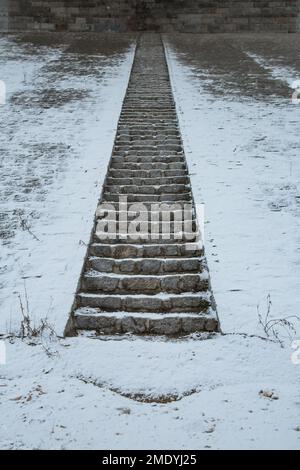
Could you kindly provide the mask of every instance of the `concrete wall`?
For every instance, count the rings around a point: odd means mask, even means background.
[[[0,31],[6,32],[7,30],[8,32],[8,1],[10,0],[0,0]]]
[[[258,1],[248,0],[63,0],[0,0],[1,4],[5,10],[9,2],[9,31],[32,30],[61,31],[105,31],[156,30],[166,32],[172,31],[189,32],[217,32],[266,31],[295,32],[297,27],[297,0]]]

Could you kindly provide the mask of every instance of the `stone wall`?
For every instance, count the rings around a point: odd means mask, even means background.
[[[221,32],[265,31],[270,32],[295,32],[297,27],[297,6],[298,0],[256,1],[242,0],[64,0],[0,0],[0,13],[9,10],[9,19],[7,25],[7,15],[2,13],[0,24],[4,29],[8,27],[10,31],[40,30],[49,31],[124,31],[153,30],[165,32],[177,31],[182,32],[208,33]]]
[[[0,31],[2,31],[6,32],[8,29],[8,1],[10,0],[0,0]]]

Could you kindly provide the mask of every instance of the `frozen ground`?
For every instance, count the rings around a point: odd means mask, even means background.
[[[221,41],[212,36],[195,37],[187,35],[179,39],[169,38],[169,63],[192,181],[196,201],[205,203],[206,228],[205,232],[206,246],[216,299],[224,331],[238,331],[257,332],[257,307],[265,314],[268,295],[272,301],[271,314],[274,318],[283,318],[300,314],[299,280],[300,276],[300,185],[299,136],[300,106],[292,103],[293,89],[287,85],[300,77],[298,54],[286,64],[275,47],[278,41],[274,35],[273,47],[260,48],[260,38],[242,37],[237,42],[234,37],[226,36]],[[292,47],[292,43],[286,43],[286,48]]]
[[[195,337],[174,341],[126,338],[76,338],[50,341],[46,334],[38,346],[12,338],[7,339],[7,364],[0,366],[0,447],[5,449],[28,448],[111,448],[209,448],[300,448],[300,419],[299,366],[292,364],[290,340],[280,331],[285,347],[258,337],[265,335],[258,323],[257,304],[264,315],[268,294],[272,299],[271,316],[282,318],[299,313],[300,240],[299,235],[299,107],[291,104],[290,78],[300,74],[296,35],[257,37],[187,36],[167,38],[169,64],[196,200],[206,203],[206,247],[219,314],[224,334],[207,339]],[[18,329],[20,321],[18,291],[24,300],[24,279],[32,316],[38,319],[48,313],[49,321],[61,335],[75,290],[98,196],[108,160],[132,59],[129,37],[102,52],[100,45],[105,41],[78,41],[58,35],[54,45],[40,37],[45,45],[30,45],[23,39],[0,38],[0,76],[10,84],[8,105],[0,109],[2,166],[1,230],[5,236],[2,257],[0,332]]]
[[[133,55],[132,38],[125,36],[113,37],[108,45],[107,36],[92,35],[92,40],[74,35],[33,36],[0,38],[0,62],[1,78],[7,85],[7,104],[0,108],[1,195],[0,206],[0,226],[2,242],[1,255],[0,331],[15,329],[18,325],[20,311],[19,294],[25,302],[26,289],[31,313],[34,318],[50,316],[58,332],[62,334],[70,311],[92,226],[93,218],[112,148],[118,119],[130,72]]]

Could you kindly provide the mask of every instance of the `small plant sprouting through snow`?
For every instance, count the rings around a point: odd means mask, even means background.
[[[54,356],[58,354],[56,350],[53,350],[53,344],[58,338],[56,333],[52,325],[48,321],[47,316],[40,319],[38,325],[33,321],[30,314],[28,297],[26,287],[24,284],[24,296],[25,300],[23,300],[21,294],[18,294],[19,301],[22,318],[21,323],[19,335],[16,335],[23,340],[29,340],[28,344],[32,345],[41,344],[47,355],[50,357]]]
[[[271,338],[277,342],[283,347],[284,341],[284,337],[281,335],[285,332],[290,340],[298,333],[294,325],[293,321],[300,321],[300,317],[293,315],[283,318],[270,318],[271,312],[272,303],[270,293],[267,297],[267,310],[265,315],[261,314],[259,304],[257,308],[259,323],[263,329],[265,334],[267,338]]]
[[[40,241],[38,237],[31,231],[31,229],[30,225],[28,221],[24,216],[22,211],[18,210],[16,210],[15,213],[16,213],[18,217],[20,222],[20,226],[23,231],[27,231],[36,241]]]

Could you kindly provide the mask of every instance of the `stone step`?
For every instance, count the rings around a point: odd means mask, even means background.
[[[126,274],[151,275],[173,274],[184,273],[200,273],[207,269],[206,263],[204,258],[172,258],[168,259],[150,258],[135,258],[117,259],[98,257],[91,257],[87,260],[86,269],[105,273]]]
[[[121,177],[112,177],[108,176],[106,180],[106,184],[112,186],[125,186],[129,185],[144,186],[149,186],[169,185],[173,184],[177,185],[179,184],[190,185],[190,180],[188,176],[181,176],[163,177],[151,178],[129,177],[122,177],[122,174]]]
[[[121,122],[119,122],[118,132],[121,132],[127,129],[128,130],[139,132],[141,135],[145,132],[156,131],[156,132],[173,130],[171,131],[179,131],[178,123],[177,121],[167,122],[154,122],[150,123],[145,121],[141,122],[137,122],[124,120]]]
[[[174,112],[174,110],[170,110],[170,108],[166,107],[164,107],[160,109],[155,109],[151,108],[146,110],[145,108],[137,108],[133,110],[126,109],[122,111],[121,115],[120,115],[122,119],[135,119],[140,120],[149,118],[158,120],[165,119],[175,119]]]
[[[140,178],[173,178],[185,176],[188,176],[187,169],[163,170],[158,169],[142,170],[131,169],[129,170],[122,169],[122,170],[118,169],[110,168],[108,172],[109,177]]]
[[[127,295],[106,294],[82,292],[77,295],[78,307],[80,308],[84,307],[98,308],[106,312],[116,312],[120,311],[135,312],[172,313],[190,313],[188,312],[199,313],[206,312],[211,306],[211,297],[207,292],[191,293],[187,293],[179,295],[169,294],[143,295],[125,294]]]
[[[147,126],[152,126],[150,125],[159,126],[165,125],[167,126],[171,125],[175,125],[177,124],[177,120],[175,117],[171,118],[169,117],[157,119],[156,117],[151,118],[150,116],[146,118],[133,118],[135,117],[129,118],[130,117],[122,118],[121,116],[119,122],[121,126],[126,124],[127,125],[132,125],[136,126],[140,125]]]
[[[175,138],[168,137],[157,139],[157,137],[153,136],[150,138],[142,140],[143,139],[133,138],[129,139],[128,135],[125,137],[120,137],[116,139],[116,146],[122,148],[130,148],[134,147],[134,148],[138,147],[140,148],[144,145],[148,147],[157,148],[157,142],[159,142],[163,145],[169,146],[176,146],[181,145],[181,141],[179,137]]]
[[[139,193],[135,194],[126,194],[128,204],[129,203],[137,203],[144,204],[153,202],[154,203],[166,203],[171,205],[175,202],[184,204],[188,202],[192,201],[192,196],[190,192],[184,192],[186,193],[173,194],[175,193],[153,194],[152,195]],[[103,203],[110,202],[118,202],[120,198],[121,194],[117,193],[113,193],[105,191],[103,195]]]
[[[114,151],[111,161],[112,164],[119,163],[156,163],[162,163],[166,164],[171,163],[185,163],[184,157],[182,154],[174,155],[162,155],[158,152],[153,151],[151,154],[147,151],[145,155],[142,155],[143,152],[129,151]]]
[[[96,271],[88,271],[83,277],[81,287],[83,291],[90,292],[117,294],[146,294],[151,295],[164,292],[179,294],[183,292],[195,292],[204,291],[209,288],[207,271],[200,274],[184,274],[162,275],[156,276],[108,274],[102,274]]]
[[[144,139],[145,140],[153,139],[154,138],[158,140],[164,141],[166,139],[170,139],[168,138],[175,139],[180,138],[181,140],[180,134],[178,129],[170,130],[172,129],[161,131],[159,132],[154,130],[146,129],[141,133],[140,131],[122,131],[119,129],[116,137],[117,141],[120,139],[137,139],[141,141]]]
[[[186,164],[185,162],[181,163],[180,162],[166,163],[157,162],[153,163],[137,163],[125,162],[121,163],[112,161],[110,167],[111,169],[126,170],[144,171],[159,170],[167,171],[174,170],[187,170]]]
[[[137,151],[148,152],[149,155],[156,151],[167,151],[171,154],[177,154],[178,152],[183,155],[182,145],[178,144],[172,144],[157,142],[153,142],[149,145],[144,144],[140,145],[132,143],[126,144],[116,142],[114,146],[114,152],[119,150],[124,151]]]
[[[149,244],[175,244],[196,243],[201,241],[201,238],[198,233],[183,233],[177,232],[169,235],[163,234],[158,238],[157,236],[146,233],[129,234],[125,236],[117,233],[115,234],[98,231],[95,231],[93,238],[93,242],[97,243],[116,244],[140,244],[144,245]]]
[[[122,111],[121,115],[125,118],[126,116],[131,117],[140,116],[138,117],[155,116],[156,118],[165,117],[170,117],[174,118],[175,110],[174,106],[173,109],[170,104],[166,102],[162,103],[160,107],[156,105],[151,105],[150,104],[148,108],[144,103],[136,103],[136,106],[132,103],[126,106]]]
[[[139,134],[140,136],[147,135],[151,135],[166,134],[171,132],[175,134],[179,132],[179,128],[174,125],[160,125],[160,126],[152,124],[139,125],[139,126],[132,124],[133,123],[125,125],[121,124],[120,123],[117,136],[125,133],[129,135],[135,135]]]
[[[159,185],[145,185],[139,186],[131,184],[129,185],[115,185],[105,184],[104,189],[105,193],[126,194],[142,194],[149,195],[156,194],[154,195],[173,194],[180,194],[190,192],[191,188],[190,185],[179,184]]]
[[[153,335],[176,336],[182,336],[197,332],[214,332],[218,331],[218,321],[214,314],[209,311],[205,314],[201,315],[189,314],[182,315],[178,314],[142,314],[138,313],[130,314],[127,312],[123,312],[111,314],[89,309],[78,309],[74,315],[74,327],[78,330],[95,330],[98,334],[111,335],[120,334]]]
[[[90,247],[89,252],[90,256],[110,258],[120,259],[129,258],[168,258],[181,257],[188,258],[201,257],[205,254],[202,245],[193,243],[189,244],[150,244],[146,245],[128,244],[117,244],[93,243]]]

